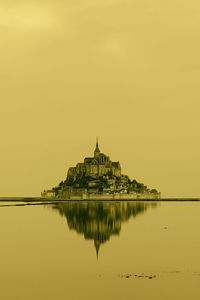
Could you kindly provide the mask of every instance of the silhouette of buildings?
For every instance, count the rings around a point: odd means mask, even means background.
[[[112,162],[109,157],[103,153],[101,153],[99,147],[98,142],[98,138],[96,142],[96,147],[94,151],[94,156],[92,157],[87,157],[85,158],[83,163],[79,163],[74,167],[69,168],[67,177],[67,181],[71,181],[70,180],[72,176],[75,180],[78,177],[84,177],[82,176],[89,177],[98,178],[102,176],[107,176],[105,175],[120,177],[121,175],[121,167],[119,162]]]
[[[156,199],[160,198],[160,194],[154,188],[153,190],[149,189],[145,185],[134,180],[131,181],[129,177],[121,173],[121,167],[119,161],[115,162],[111,161],[109,157],[100,151],[97,138],[93,157],[86,157],[83,162],[79,163],[74,167],[70,167],[67,173],[66,181],[62,182],[51,190],[45,191],[42,193],[42,197],[51,198],[79,200],[83,199],[104,200],[115,200],[120,199],[124,200],[131,199]]]

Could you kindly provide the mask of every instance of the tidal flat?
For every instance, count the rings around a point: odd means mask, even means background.
[[[5,300],[66,299],[74,300],[111,299],[119,300],[130,299],[166,300],[171,299],[182,300],[191,299],[195,300],[200,298],[200,234],[200,202],[191,199],[156,201],[115,201],[90,202],[44,201],[39,198],[4,198],[0,198],[0,230],[1,242],[0,297]]]

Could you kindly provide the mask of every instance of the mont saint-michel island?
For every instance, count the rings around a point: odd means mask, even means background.
[[[66,179],[60,182],[58,186],[56,186],[49,190],[44,190],[41,194],[42,198],[46,198],[56,200],[124,200],[145,199],[147,200],[160,199],[162,194],[155,189],[150,189],[145,185],[136,181],[135,179],[131,180],[127,175],[122,174],[121,169],[120,161],[115,162],[111,161],[110,157],[101,152],[99,148],[98,139],[97,139],[93,157],[86,157],[83,162],[79,163],[74,167],[70,167],[68,170]]]

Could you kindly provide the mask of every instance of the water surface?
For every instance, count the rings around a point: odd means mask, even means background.
[[[42,203],[6,202],[0,201],[0,251],[1,257],[0,280],[0,293],[1,299],[31,299],[71,299],[134,299],[200,299],[200,237],[199,233],[200,225],[200,202],[75,202],[47,204]]]

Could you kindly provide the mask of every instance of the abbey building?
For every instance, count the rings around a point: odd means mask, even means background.
[[[87,157],[85,158],[83,163],[79,163],[74,167],[69,168],[67,177],[75,176],[79,175],[79,176],[100,177],[106,175],[120,177],[121,175],[121,167],[119,161],[117,162],[112,162],[109,157],[100,151],[98,143],[98,139],[96,142],[96,147],[94,151],[94,156],[92,157]]]

